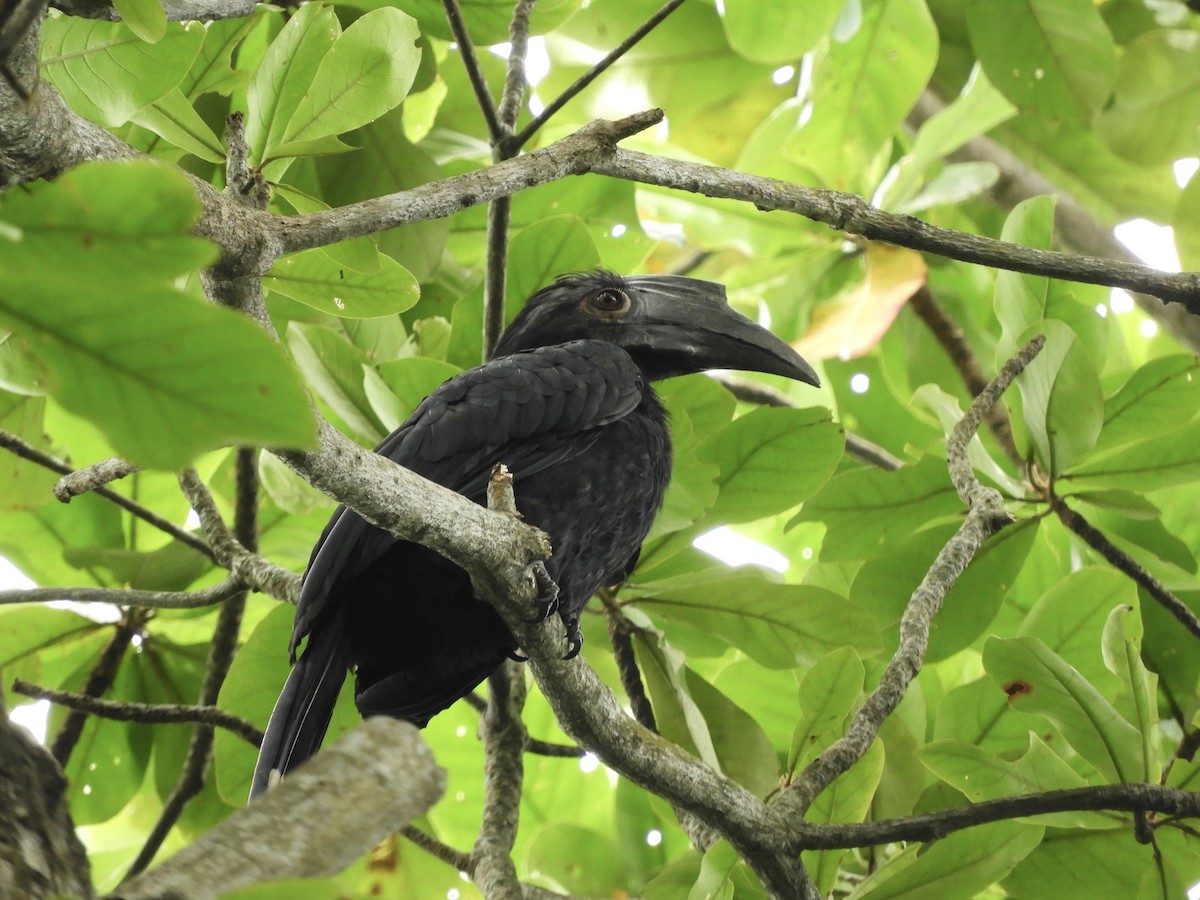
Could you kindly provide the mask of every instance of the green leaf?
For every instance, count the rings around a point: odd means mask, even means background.
[[[51,489],[58,475],[9,452],[0,458],[0,511],[35,508],[46,503],[51,496]],[[2,392],[0,396],[0,430],[21,438],[44,450],[43,420],[46,403],[45,398],[24,396]]]
[[[720,493],[708,518],[724,523],[744,522],[784,511],[805,500],[827,481],[841,460],[844,448],[844,436],[840,426],[832,422],[829,410],[821,407],[807,409],[761,408],[736,419],[700,446],[697,452],[702,461],[714,463],[721,467],[718,482]]]
[[[718,481],[720,470],[715,463],[703,460],[695,451],[700,442],[687,413],[682,409],[676,409],[670,417],[674,457],[671,476],[661,509],[655,518],[650,539],[687,528],[699,521],[718,499]]]
[[[1065,483],[1098,488],[1119,489],[1142,492],[1196,481],[1200,476],[1200,423],[1192,423],[1167,434],[1134,444],[1130,444],[1076,465],[1059,480]]]
[[[385,428],[394,429],[407,419],[426,396],[448,379],[461,372],[457,366],[438,360],[419,357],[384,362],[376,369],[364,368],[364,390],[372,408],[383,423]]]
[[[843,189],[858,186],[864,169],[900,126],[931,75],[938,53],[937,31],[924,0],[882,0],[864,7],[861,27],[846,43],[833,42],[813,73],[812,116],[792,134],[784,148],[791,159],[823,175],[827,187]]]
[[[1115,675],[1119,677],[1132,699],[1133,723],[1142,737],[1142,755],[1144,767],[1140,780],[1149,783],[1158,783],[1161,773],[1157,749],[1158,721],[1156,702],[1157,677],[1146,669],[1141,657],[1143,629],[1140,615],[1133,605],[1115,607],[1110,614],[1104,630],[1102,648],[1105,665]]]
[[[29,511],[0,516],[0,553],[19,567],[22,572],[41,585],[82,584],[104,584],[98,573],[79,570],[64,560],[66,548],[111,547],[125,546],[126,540],[119,509],[94,493],[74,498],[69,507],[55,500]]]
[[[311,81],[311,87],[299,100],[279,138],[279,144],[300,141],[312,141],[349,131],[365,125],[402,102],[410,87],[420,62],[420,51],[416,44],[418,33],[416,20],[394,8],[383,7],[365,14],[339,36],[324,55]],[[269,143],[263,157],[270,158],[274,151]]]
[[[393,315],[409,308],[419,299],[420,287],[410,273],[389,257],[378,255],[379,269],[365,273],[339,263],[321,248],[290,255],[277,261],[263,279],[264,287],[331,315],[350,318],[367,318]]]
[[[1015,709],[1043,717],[1057,726],[1072,747],[1108,781],[1139,781],[1146,766],[1141,753],[1142,741],[1135,728],[1077,671],[1035,637],[1008,639],[992,637],[984,644],[983,663],[989,675],[1009,696],[1009,704]]]
[[[706,762],[715,769],[720,770],[720,764],[704,717],[692,696],[687,681],[683,655],[664,641],[661,634],[646,622],[648,627],[632,636],[635,653],[651,700],[660,734]]]
[[[509,322],[523,306],[524,301],[562,275],[596,268],[601,262],[598,250],[583,220],[575,215],[554,216],[526,227],[512,238],[509,253],[510,261],[507,275],[506,292],[507,302],[506,317]]]
[[[1116,393],[1105,400],[1104,423],[1095,449],[1097,453],[1137,441],[1168,434],[1195,417],[1200,408],[1200,392],[1196,389],[1200,374],[1200,363],[1191,355],[1172,355],[1150,360],[1135,371]]]
[[[179,469],[205,450],[236,443],[302,446],[314,441],[314,427],[305,394],[278,347],[252,322],[231,310],[216,307],[172,287],[170,279],[213,257],[213,248],[188,233],[199,208],[189,183],[180,175],[150,162],[92,163],[72,170],[55,183],[43,183],[13,199],[0,215],[23,230],[21,240],[0,242],[0,323],[20,333],[47,368],[51,394],[67,409],[97,424],[120,454],[150,467]],[[64,268],[59,261],[69,249],[73,265]]]
[[[705,852],[697,878],[687,896],[687,900],[733,900],[735,892],[733,873],[739,862],[738,853],[726,842],[722,840],[717,842]]]
[[[830,31],[845,6],[844,0],[817,0],[805,6],[804,15],[797,15],[794,5],[788,0],[764,0],[755,4],[735,3],[726,7],[722,20],[730,44],[738,53],[755,62],[771,65],[780,65],[793,62],[811,49]]]
[[[114,0],[114,6],[121,19],[133,33],[146,42],[154,43],[162,39],[166,32],[167,22],[164,10],[160,0]]]
[[[1101,107],[1108,98],[1116,78],[1116,55],[1111,35],[1092,0],[1019,0],[1001,5],[987,0],[968,0],[967,20],[972,46],[992,83],[1019,108],[1048,116],[1083,118]]]
[[[760,798],[765,797],[779,785],[780,768],[779,763],[769,738],[754,718],[706,680],[690,669],[684,669],[684,675],[691,697],[704,717],[716,756],[724,773]]]
[[[1103,394],[1096,370],[1074,331],[1064,323],[1046,319],[1036,327],[1046,335],[1046,345],[1016,381],[1021,394],[1024,420],[1040,459],[1052,476],[1059,476],[1073,463],[1091,450],[1099,436],[1103,418]]]
[[[973,897],[1004,877],[1042,841],[1044,827],[1010,822],[998,822],[953,833],[932,844],[909,846],[900,854],[889,860],[849,895],[848,900],[915,900],[933,897]]]
[[[1030,732],[1028,751],[1020,758],[1011,762],[990,751],[962,741],[936,741],[918,748],[918,758],[935,775],[958,790],[973,803],[1025,794],[1032,794],[1085,787],[1087,783],[1036,734]],[[1021,817],[1017,821],[1063,828],[1113,828],[1114,821],[1103,814],[1082,812],[1067,812],[1058,814]]]
[[[1127,829],[1108,831],[1049,832],[1045,841],[1024,859],[1003,882],[1004,888],[1012,897],[1067,897],[1078,891],[1082,876],[1086,876],[1089,898],[1096,900],[1127,900],[1138,895],[1138,889],[1144,875],[1158,870],[1153,848],[1130,841]],[[1157,891],[1153,897],[1181,896]]]
[[[805,815],[806,822],[827,824],[856,823],[864,821],[867,817],[884,772],[885,754],[883,742],[874,739],[866,753],[817,797]],[[805,854],[805,864],[821,895],[828,896],[837,882],[842,861],[849,851],[838,849]]]
[[[919,528],[940,517],[961,513],[962,505],[951,483],[943,460],[927,456],[916,464],[891,472],[872,469],[853,470],[836,476],[821,489],[788,524],[789,528],[801,522],[822,521],[828,530],[822,546],[821,559],[829,561],[869,558],[884,547],[906,538]]]
[[[842,735],[845,723],[857,704],[862,692],[865,670],[853,647],[840,647],[822,658],[806,673],[799,687],[799,700],[801,715],[794,729],[788,759],[787,772],[792,773],[805,766]]]
[[[853,646],[865,657],[879,651],[881,645],[877,629],[857,605],[827,590],[801,585],[774,584],[750,574],[737,573],[706,583],[688,583],[687,577],[639,585],[636,607],[667,621],[683,622],[736,647],[766,667],[781,668],[810,664],[838,647]]]
[[[898,213],[912,214],[936,206],[962,203],[990,189],[1000,177],[1000,170],[991,162],[965,162],[949,164],[933,178],[914,196],[896,204],[895,209]]]
[[[64,16],[47,18],[43,29],[41,51],[42,72],[61,92],[73,110],[88,118],[110,127],[125,124],[141,108],[161,98],[180,83],[196,58],[204,39],[204,27],[199,23],[167,23],[163,37],[155,43],[145,43],[126,24]]]
[[[896,164],[885,178],[879,203],[881,208],[894,209],[898,204],[908,202],[916,193],[922,178],[933,163],[951,154],[969,140],[982,134],[1013,116],[1017,111],[988,80],[982,69],[976,64],[960,94],[956,99],[925,122],[917,133],[910,151]]]
[[[1096,120],[1096,131],[1105,143],[1122,157],[1144,165],[1163,164],[1195,152],[1195,123],[1200,114],[1200,74],[1194,64],[1200,36],[1192,31],[1162,29],[1142,34],[1123,48],[1113,101]]]
[[[158,100],[135,113],[131,118],[135,123],[153,132],[172,144],[190,153],[200,159],[219,164],[225,161],[224,147],[221,142],[195,110],[193,106],[178,88],[173,88]]]
[[[252,162],[260,164],[268,159],[273,149],[284,143],[284,133],[294,113],[312,86],[317,70],[341,33],[341,28],[331,7],[317,3],[302,4],[273,40],[256,72],[247,94],[246,140]]]
[[[363,354],[328,328],[293,321],[288,325],[287,338],[288,346],[297,364],[318,396],[351,427],[358,438],[372,444],[378,443],[387,432],[368,399],[363,384],[363,367],[367,360]]]

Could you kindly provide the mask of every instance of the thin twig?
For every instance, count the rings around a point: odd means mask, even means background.
[[[488,206],[486,233],[486,263],[484,289],[482,356],[484,360],[490,359],[505,325],[507,266],[512,201],[509,195],[492,200]],[[510,24],[510,50],[507,63],[504,89],[497,117],[499,133],[492,141],[493,162],[500,162],[518,154],[520,147],[511,140],[520,110],[526,82],[525,64],[528,50],[529,20],[535,0],[518,0]]]
[[[517,147],[524,146],[535,133],[556,113],[638,43],[682,4],[685,0],[670,0],[666,4],[612,51],[566,89],[547,106],[515,136],[514,142]]]
[[[987,387],[988,381],[978,361],[967,342],[963,330],[938,301],[926,285],[919,289],[909,301],[910,307],[925,324],[947,353],[971,395],[978,396]],[[996,403],[987,414],[987,425],[1003,451],[1019,472],[1024,469],[1025,461],[1015,444],[1010,420],[1002,403]]]
[[[775,804],[775,808],[800,818],[816,797],[866,753],[885,720],[902,700],[910,684],[920,670],[928,642],[930,626],[947,593],[986,540],[1012,519],[1003,508],[1003,498],[993,489],[984,487],[974,476],[966,449],[990,406],[1042,348],[1045,339],[1038,336],[1005,365],[994,381],[979,395],[947,439],[948,466],[952,481],[970,512],[962,527],[946,544],[909,601],[900,623],[900,642],[876,688],[854,716],[847,733],[828,747],[811,762]]]
[[[442,0],[448,22],[462,57],[471,84],[488,128],[490,140],[494,144],[503,139],[503,131],[500,125],[494,100],[467,29],[457,0]]]
[[[82,690],[82,696],[101,698],[113,685],[125,655],[131,646],[133,636],[141,631],[151,614],[145,610],[133,609],[126,611],[116,626],[115,632],[101,653]],[[66,768],[68,761],[80,738],[87,719],[88,712],[72,708],[51,744],[50,752],[62,767]]]
[[[179,482],[200,520],[201,526],[209,540],[219,564],[227,568],[235,578],[253,589],[293,604],[298,600],[301,580],[299,576],[246,549],[231,533],[221,518],[211,495],[193,468],[179,473]]]
[[[245,585],[233,578],[228,578],[218,584],[194,592],[165,592],[109,588],[83,587],[49,587],[0,591],[0,605],[23,603],[40,603],[67,600],[75,602],[102,603],[150,609],[192,609],[212,606],[222,602],[240,590],[244,590]]]
[[[1014,818],[1066,812],[1117,811],[1139,814],[1147,811],[1184,816],[1200,816],[1200,793],[1149,784],[1120,784],[1087,787],[1002,798],[920,815],[866,823],[842,824],[798,824],[798,850],[846,849],[882,845],[898,841],[925,842],[936,840],[963,829]]]
[[[1054,495],[1050,499],[1051,507],[1063,524],[1103,556],[1105,560],[1136,582],[1157,602],[1172,615],[1195,637],[1200,638],[1200,617],[1150,573],[1114,544],[1100,531],[1093,526],[1078,512],[1067,506],[1063,498]]]
[[[417,827],[411,825],[407,825],[399,829],[399,833],[418,846],[435,857],[469,876],[473,873],[473,863],[470,855],[447,845],[439,841]]]
[[[582,758],[587,751],[577,745],[560,744],[530,737],[526,737],[525,752],[537,755],[562,758]],[[462,699],[474,709],[481,714],[486,712],[488,701],[473,690]]]
[[[216,561],[211,547],[201,539],[139,504],[105,487],[97,487],[94,492],[195,550]],[[0,431],[0,448],[6,449],[23,458],[63,475],[72,475],[76,470],[66,463],[37,449],[20,438],[8,432]]]
[[[141,471],[141,467],[118,457],[111,457],[63,476],[52,488],[52,492],[62,503],[68,503],[72,498],[94,490],[99,487]]]
[[[228,730],[257,747],[261,745],[263,732],[250,722],[217,707],[185,704],[154,704],[107,700],[83,694],[47,688],[17,678],[12,685],[13,692],[37,699],[43,699],[86,714],[108,719],[146,724],[203,723]]]
[[[711,376],[740,401],[767,406],[786,408],[796,408],[800,405],[783,393],[769,386],[742,378],[725,374]],[[903,466],[902,461],[882,447],[860,436],[847,431],[845,435],[846,452],[870,465],[889,471],[895,471]]]
[[[126,876],[130,878],[142,872],[151,862],[182,813],[187,803],[201,791],[210,765],[214,733],[213,724],[202,722],[195,725],[180,777],[164,804],[162,812]],[[247,593],[243,590],[227,599],[222,605],[212,637],[197,706],[214,707],[236,650]],[[257,450],[239,447],[235,455],[236,484],[235,535],[231,538],[251,551],[257,547],[257,517],[258,495]],[[211,517],[216,515],[215,506],[198,515]],[[211,540],[216,529],[211,520],[208,525],[215,530],[209,534]],[[181,483],[186,479],[181,473]]]

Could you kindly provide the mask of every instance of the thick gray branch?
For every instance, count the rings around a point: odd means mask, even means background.
[[[1192,312],[1200,312],[1200,273],[1167,274],[1143,265],[1029,248],[991,238],[940,228],[910,216],[885,213],[854,194],[809,188],[787,182],[684,161],[662,158],[620,148],[591,168],[594,173],[720,198],[752,202],[759,210],[791,212],[825,224],[840,231],[990,267],[1139,291],[1182,305]]]
[[[294,772],[250,806],[237,813],[158,866],[132,880],[110,896],[114,900],[145,900],[174,896],[205,900],[254,884],[287,878],[312,878],[335,874],[375,846],[382,838],[423,813],[443,794],[446,773],[435,764],[432,754],[413,725],[381,716],[368,720]]]
[[[253,14],[257,0],[161,0],[167,21],[214,21],[223,19],[248,17]],[[100,0],[53,0],[52,7],[75,17],[117,21],[121,18],[111,3]]]

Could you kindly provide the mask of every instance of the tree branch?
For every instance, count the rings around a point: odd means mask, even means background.
[[[299,576],[246,549],[230,532],[221,518],[211,495],[193,468],[180,473],[179,480],[182,489],[200,519],[201,526],[212,545],[218,563],[229,570],[234,579],[247,587],[293,604],[298,600],[301,580]]]
[[[759,210],[792,212],[841,231],[974,264],[1085,283],[1119,287],[1151,294],[1164,300],[1181,304],[1190,312],[1200,313],[1200,273],[1167,273],[1142,265],[1030,248],[987,237],[944,229],[909,216],[885,213],[858,196],[830,190],[820,190],[712,166],[658,157],[618,148],[609,157],[592,166],[593,173],[720,198],[753,203]]]
[[[495,145],[503,138],[504,133],[498,118],[494,99],[488,86],[458,4],[458,0],[442,0],[448,22],[457,44],[473,90],[488,129],[491,143]]]
[[[229,730],[256,747],[261,745],[263,732],[251,723],[214,706],[179,704],[155,704],[105,700],[84,694],[46,688],[17,678],[12,685],[13,692],[37,699],[44,699],[56,704],[102,718],[146,724],[201,723]]]
[[[1089,523],[1081,514],[1067,506],[1064,499],[1055,495],[1049,498],[1050,505],[1064,526],[1081,538],[1113,566],[1128,576],[1174,617],[1195,637],[1200,638],[1200,618],[1181,599],[1177,597],[1149,572],[1109,540],[1104,534]]]
[[[215,561],[212,549],[203,540],[137,503],[103,486],[93,487],[94,492],[184,544],[194,549]],[[0,448],[6,449],[18,456],[65,476],[55,487],[56,497],[59,485],[66,483],[73,487],[74,482],[69,481],[75,474],[76,470],[66,463],[37,449],[17,436],[8,432],[0,431]],[[59,496],[60,501],[67,502],[81,490],[65,496]],[[106,465],[113,462],[109,460],[99,465]],[[80,472],[90,471],[85,469]]]
[[[225,19],[250,17],[254,12],[257,0],[160,0],[167,21],[198,21],[207,22]],[[50,6],[74,17],[112,21],[120,21],[120,15],[112,5],[102,0],[53,0]]]
[[[900,643],[875,689],[855,715],[846,734],[833,743],[810,763],[774,806],[773,811],[799,819],[815,799],[832,781],[845,772],[866,753],[884,721],[902,700],[910,684],[920,670],[927,645],[930,626],[947,593],[986,540],[1011,520],[997,491],[982,486],[974,476],[966,449],[991,405],[1042,348],[1045,339],[1037,337],[1006,364],[997,377],[975,401],[947,440],[948,467],[959,496],[970,508],[965,522],[952,539],[946,544],[909,601],[900,623]]]
[[[288,878],[313,878],[335,874],[371,849],[381,838],[422,814],[443,794],[446,777],[413,725],[386,717],[373,717],[295,771],[256,802],[241,810],[153,869],[125,883],[110,896],[110,900],[152,900],[172,896],[185,896],[192,900],[214,900],[218,896],[253,884]]]
[[[52,491],[56,498],[65,504],[75,497],[94,490],[113,481],[122,479],[141,470],[141,468],[118,457],[110,457],[65,475],[53,486]]]
[[[1117,784],[1031,794],[992,800],[926,814],[861,824],[799,824],[802,837],[797,840],[805,850],[842,849],[875,846],[900,841],[932,841],[967,828],[1013,818],[1074,811],[1124,811],[1135,815],[1148,811],[1183,816],[1200,816],[1200,794],[1152,784]]]
[[[123,589],[87,587],[37,588],[0,591],[0,605],[20,603],[39,603],[64,600],[77,602],[102,603],[151,609],[191,609],[212,606],[222,602],[246,587],[241,582],[233,578],[228,578],[214,586],[192,592],[164,592]]]

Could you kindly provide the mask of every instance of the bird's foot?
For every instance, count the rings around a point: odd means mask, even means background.
[[[577,615],[561,616],[565,629],[568,642],[568,649],[566,654],[561,658],[568,661],[578,655],[581,650],[583,643],[583,638],[579,624],[579,618]]]
[[[539,594],[534,602],[535,610],[535,615],[526,621],[530,624],[537,624],[547,619],[559,609],[559,588],[547,571],[543,563],[534,563],[533,570],[535,579]]]

